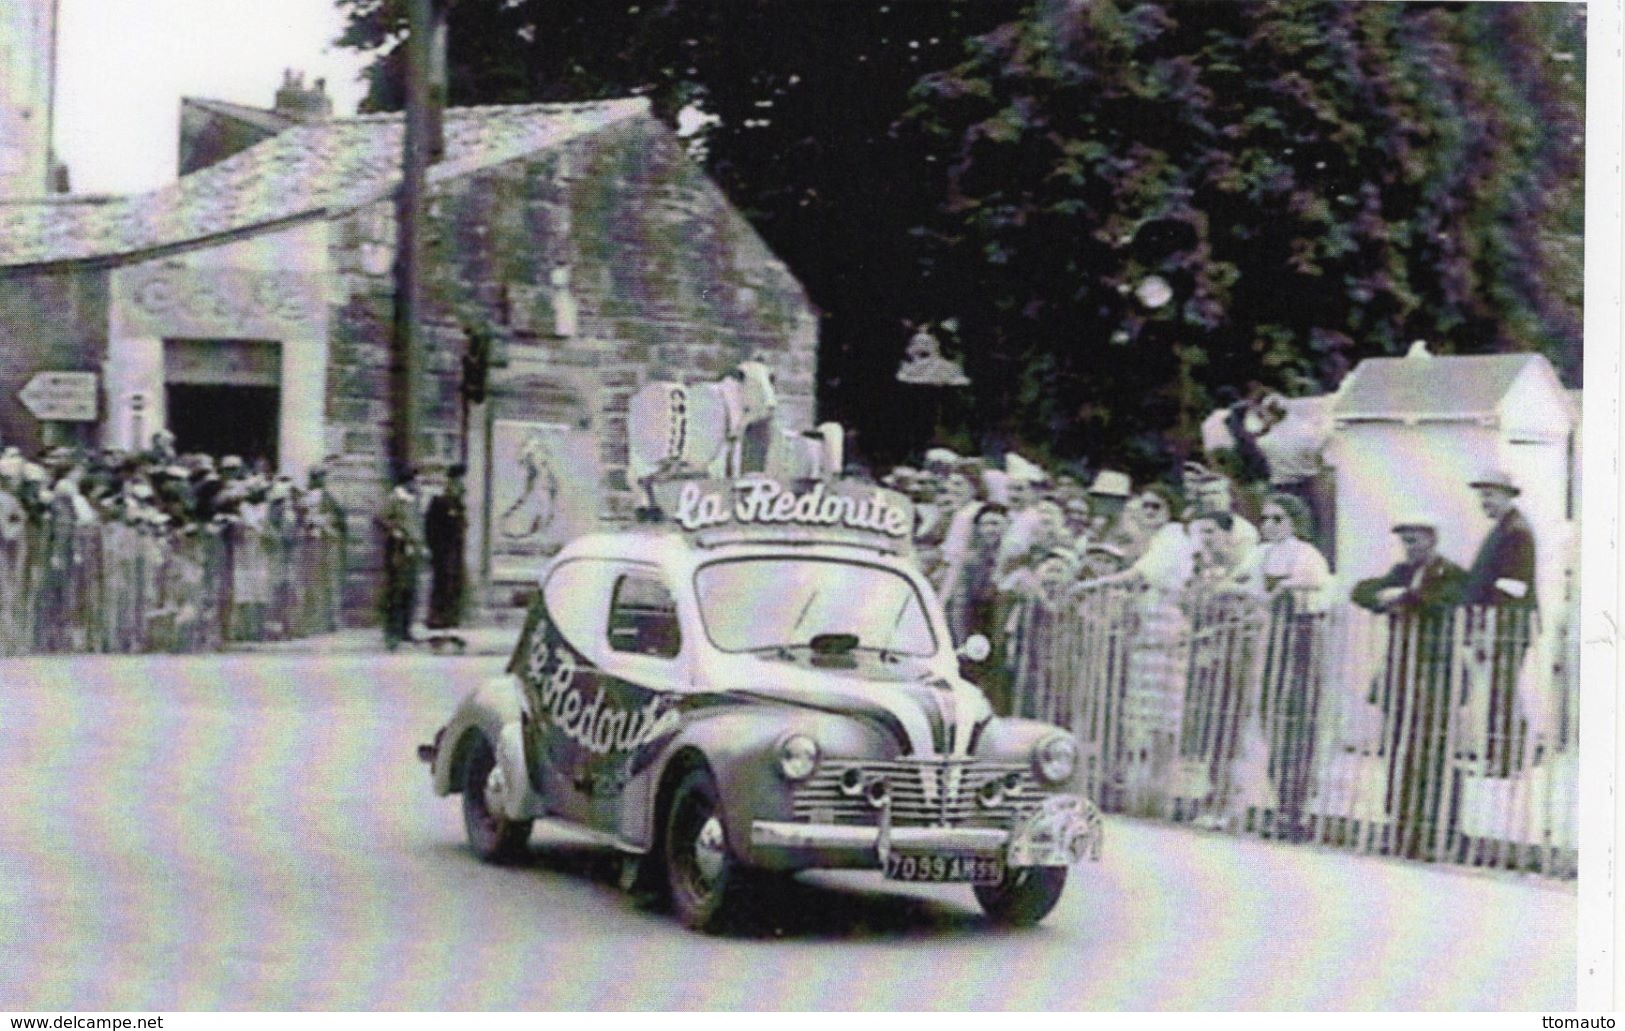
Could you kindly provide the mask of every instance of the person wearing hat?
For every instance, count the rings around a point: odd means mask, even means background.
[[[1467,575],[1463,567],[1437,553],[1438,525],[1436,519],[1423,515],[1411,515],[1396,521],[1392,528],[1403,550],[1403,558],[1384,575],[1359,581],[1351,592],[1351,602],[1372,612],[1384,613],[1443,608],[1460,603]]]
[[[460,626],[464,586],[464,553],[467,525],[464,485],[466,466],[460,463],[451,466],[447,472],[447,480],[444,491],[430,500],[425,519],[425,536],[430,558],[431,581],[427,627],[436,631]]]
[[[1536,629],[1533,617],[1538,607],[1535,585],[1536,544],[1532,528],[1514,503],[1521,490],[1504,469],[1488,469],[1468,483],[1477,492],[1480,509],[1493,522],[1469,567],[1463,590],[1463,604],[1493,610],[1483,619],[1468,615],[1467,640],[1477,671],[1472,688],[1486,704],[1488,726],[1468,732],[1484,746],[1482,777],[1503,780],[1517,775],[1524,760],[1538,761],[1540,741],[1526,741],[1529,729],[1520,711],[1518,680]],[[1497,864],[1516,848],[1510,841],[1474,837],[1474,860]]]
[[[1493,523],[1469,568],[1463,594],[1464,604],[1482,606],[1509,606],[1531,609],[1537,607],[1535,584],[1536,544],[1532,529],[1514,503],[1520,491],[1506,471],[1497,469],[1484,472],[1468,484],[1477,492],[1481,510]]]
[[[1092,581],[1111,576],[1123,570],[1127,564],[1127,560],[1121,548],[1109,542],[1103,541],[1092,541],[1087,544],[1080,569],[1080,578],[1086,586]]]
[[[1089,530],[1091,539],[1099,541],[1115,541],[1121,547],[1124,542],[1120,533],[1126,508],[1132,495],[1132,481],[1126,473],[1113,470],[1103,470],[1098,472],[1087,491],[1087,497],[1092,511]]]
[[[1350,594],[1354,605],[1389,616],[1388,655],[1366,701],[1382,710],[1383,748],[1388,761],[1386,807],[1393,829],[1389,850],[1406,858],[1439,858],[1431,852],[1432,843],[1447,840],[1449,829],[1435,826],[1445,813],[1439,801],[1449,796],[1444,746],[1445,722],[1449,717],[1452,611],[1461,599],[1467,573],[1457,564],[1437,553],[1438,521],[1429,515],[1413,514],[1397,519],[1392,528],[1403,549],[1403,559],[1382,576],[1359,581]]]

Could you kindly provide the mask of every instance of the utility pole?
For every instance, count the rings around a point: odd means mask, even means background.
[[[424,310],[422,280],[425,192],[428,166],[444,154],[441,110],[446,100],[446,48],[447,16],[452,0],[406,0],[409,32],[404,43],[406,62],[402,182],[397,197],[397,249],[395,265],[395,311],[390,383],[391,407],[394,414],[389,455],[396,473],[416,464],[418,436],[417,395],[423,362],[421,321]]]

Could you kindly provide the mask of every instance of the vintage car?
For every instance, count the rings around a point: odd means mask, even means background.
[[[1098,858],[1102,834],[1099,812],[1083,792],[1078,749],[1072,735],[1046,723],[994,716],[982,692],[962,677],[939,601],[907,551],[912,519],[905,500],[884,490],[820,483],[798,494],[770,480],[744,484],[688,484],[660,524],[578,538],[548,562],[507,672],[469,695],[421,753],[440,795],[460,793],[467,836],[477,856],[496,863],[524,856],[534,821],[547,821],[625,855],[628,882],[664,892],[683,923],[702,930],[722,924],[751,880],[813,868],[873,868],[898,881],[969,882],[986,914],[1000,923],[1032,925],[1055,907],[1072,863]],[[963,651],[986,657],[986,641],[974,638]]]

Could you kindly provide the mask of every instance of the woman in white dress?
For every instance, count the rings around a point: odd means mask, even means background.
[[[1324,596],[1332,580],[1326,559],[1314,545],[1298,536],[1310,525],[1307,507],[1295,495],[1270,494],[1261,508],[1259,546],[1237,572],[1235,580],[1246,591],[1270,600],[1263,678],[1252,698],[1269,751],[1268,776],[1276,795],[1273,829],[1277,836],[1298,840],[1309,836],[1305,820],[1313,786],[1316,731],[1321,690],[1317,647],[1325,629],[1320,625]]]
[[[1179,506],[1172,491],[1158,483],[1141,489],[1131,504],[1134,516],[1146,534],[1144,550],[1125,571],[1093,581],[1096,585],[1119,584],[1144,589],[1134,604],[1129,656],[1122,708],[1122,768],[1125,809],[1139,815],[1163,815],[1169,800],[1170,777],[1182,729],[1189,650],[1189,626],[1180,606],[1183,591],[1193,572],[1194,553],[1184,525],[1173,519]]]

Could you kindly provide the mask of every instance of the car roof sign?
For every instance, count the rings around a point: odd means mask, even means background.
[[[856,545],[902,555],[910,551],[915,520],[912,503],[902,494],[868,483],[849,480],[813,480],[787,484],[767,476],[747,476],[736,480],[680,479],[653,484],[653,497],[667,520],[699,547],[745,542],[813,544],[820,543]]]

